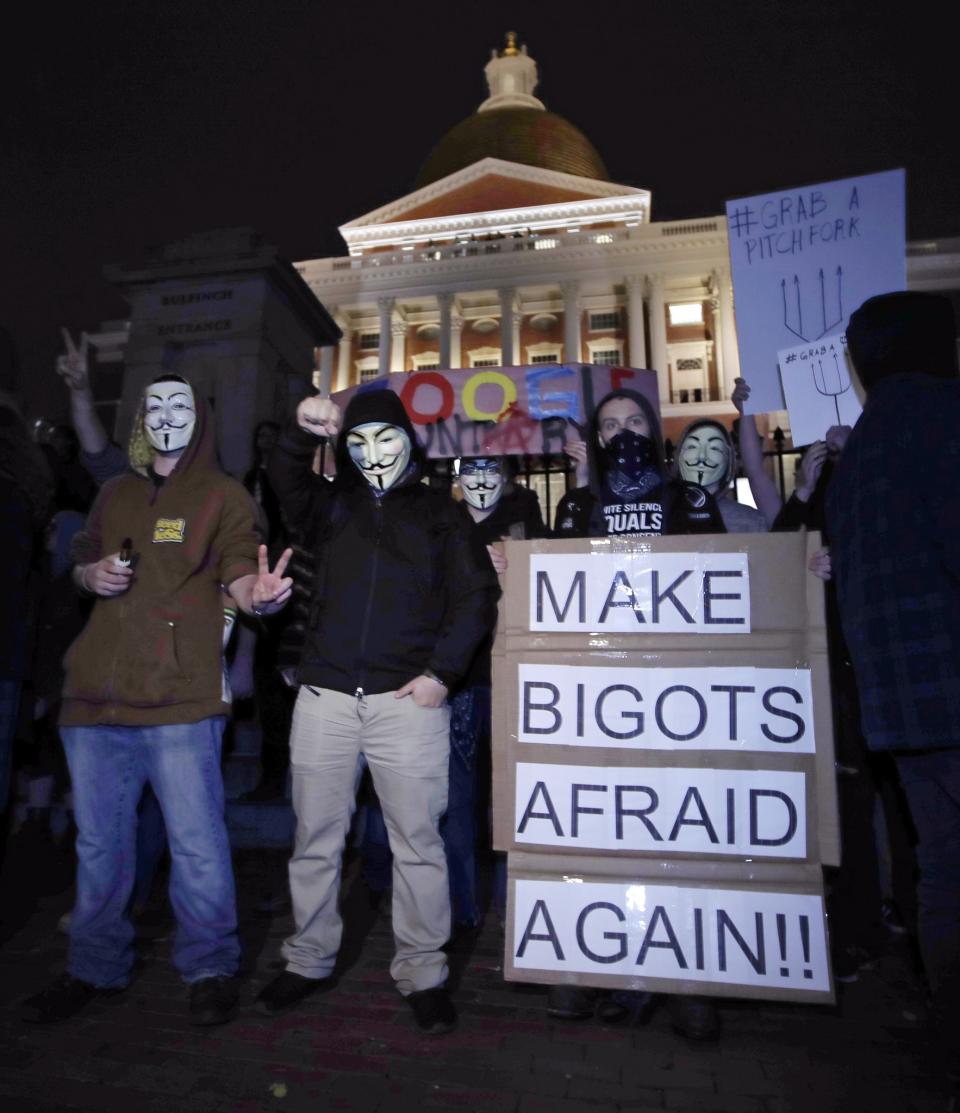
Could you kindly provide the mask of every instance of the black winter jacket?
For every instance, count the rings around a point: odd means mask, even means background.
[[[419,482],[420,469],[416,462],[401,482],[378,498],[343,450],[343,436],[338,447],[338,478],[333,484],[312,473],[311,464],[318,441],[293,425],[283,433],[270,458],[269,475],[289,524],[300,532],[317,559],[316,576],[298,676],[299,682],[353,694],[359,688],[369,695],[395,690],[430,668],[452,691],[466,673],[476,650],[495,623],[499,586],[488,555],[463,512],[448,495],[435,492]],[[379,419],[404,424],[393,412]]]

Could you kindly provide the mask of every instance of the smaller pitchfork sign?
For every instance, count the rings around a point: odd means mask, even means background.
[[[851,380],[844,336],[828,336],[819,341],[779,351],[778,356],[783,391],[789,414],[794,445],[805,445],[824,438],[827,429],[834,425],[854,425],[862,409]]]

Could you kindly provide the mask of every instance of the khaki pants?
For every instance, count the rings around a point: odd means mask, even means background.
[[[358,755],[365,756],[384,815],[393,857],[393,927],[397,951],[389,969],[402,995],[444,984],[448,972],[443,948],[450,932],[450,903],[446,859],[438,827],[447,805],[449,746],[449,707],[421,708],[409,696],[398,700],[392,692],[362,697],[303,686],[300,690],[293,717],[291,748],[293,803],[297,819],[295,846],[289,869],[296,932],[285,941],[283,950],[288,969],[305,977],[322,978],[332,973],[343,932],[338,902],[344,844],[354,810]]]

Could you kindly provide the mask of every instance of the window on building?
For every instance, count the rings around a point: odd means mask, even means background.
[[[668,308],[670,324],[676,326],[703,324],[703,306],[701,302],[691,302],[689,303],[678,303],[670,304]]]
[[[678,371],[702,371],[704,368],[704,362],[702,358],[688,358],[684,359],[678,359],[676,365]]]
[[[594,351],[591,362],[596,365],[616,366],[621,363],[621,354],[619,349],[605,349]]]
[[[360,370],[360,382],[363,383],[376,379],[379,374],[379,366],[373,366],[371,367],[362,367]]]
[[[359,334],[358,347],[362,350],[375,350],[379,348],[380,342],[380,336],[379,332],[368,332]]]
[[[559,355],[559,351],[552,353],[532,356],[530,359],[530,364],[551,364],[560,362]]]
[[[598,331],[616,329],[620,328],[620,313],[616,310],[593,313],[589,314],[589,327],[590,331]]]
[[[415,354],[411,358],[412,370],[416,372],[422,371],[435,370],[439,369],[439,352],[436,350],[429,350]]]
[[[473,362],[472,366],[475,367],[499,366],[499,360],[495,359],[480,359]]]

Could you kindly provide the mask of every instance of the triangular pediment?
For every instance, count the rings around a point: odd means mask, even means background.
[[[379,225],[438,216],[449,216],[494,210],[645,193],[633,187],[541,169],[494,158],[486,158],[340,226],[340,231],[372,225]]]
[[[602,220],[607,209],[614,219],[628,210],[642,221],[649,220],[649,192],[633,187],[490,158],[486,158],[340,226],[341,234],[351,248],[368,248],[402,239],[439,238],[476,225],[490,226],[514,223],[540,223],[553,217],[561,224],[568,219]]]

